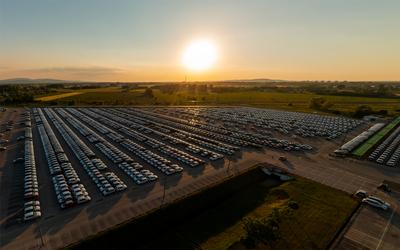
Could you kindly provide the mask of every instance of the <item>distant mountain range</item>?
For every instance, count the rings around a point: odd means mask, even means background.
[[[86,83],[86,80],[85,82],[81,81],[72,81],[56,79],[42,79],[20,78],[12,78],[10,79],[6,79],[0,80],[0,85],[9,84],[38,84],[43,83],[41,84],[62,83],[78,83],[76,82]],[[235,79],[237,80],[233,80],[211,81],[204,81],[207,82],[219,82],[240,83],[245,83],[243,82],[252,83],[261,83],[278,82],[282,82],[285,80],[267,79]],[[93,82],[91,83],[95,83],[97,82]],[[129,82],[131,81],[126,81]]]
[[[63,83],[72,82],[70,81],[55,79],[40,79],[22,78],[12,78],[10,79],[6,79],[0,80],[0,84],[30,84],[47,83],[45,84],[54,83]],[[74,82],[76,82],[75,80]]]
[[[79,84],[90,83],[114,83],[109,81],[103,82],[105,81],[87,81],[71,80],[51,79],[45,78],[41,79],[21,78],[11,78],[9,79],[0,79],[0,85],[11,84],[40,84],[63,83],[75,83]],[[208,81],[199,81],[198,83],[204,82],[215,83],[254,83],[254,84],[288,82],[298,82],[296,81],[278,79],[258,78],[256,79],[234,79],[230,80]],[[138,82],[132,81],[115,81],[115,83],[180,83],[180,81],[153,81],[155,82],[149,81],[136,81]],[[400,81],[363,81],[368,83],[377,82],[377,83],[382,82],[390,83],[391,82],[400,82]],[[324,81],[312,81],[312,80],[308,82],[326,82]],[[334,81],[337,82],[348,82],[346,81]],[[335,82],[333,81],[326,81],[329,82]],[[357,82],[363,82],[362,80]]]

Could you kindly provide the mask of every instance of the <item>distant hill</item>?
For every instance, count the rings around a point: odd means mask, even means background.
[[[244,83],[261,83],[278,82],[287,82],[286,80],[274,79],[265,79],[261,78],[259,79],[243,79],[229,80],[225,80],[222,82],[230,82],[235,83],[233,82]]]
[[[8,79],[4,79],[0,80],[0,85],[11,84],[41,84],[64,83],[106,83],[104,82],[97,82],[79,81],[75,80],[73,81],[69,80],[55,79],[41,78],[43,79],[21,78],[12,78]],[[216,81],[214,82],[225,83],[251,83],[256,84],[284,82],[289,82],[286,80],[261,78],[259,79],[238,79],[226,80]],[[114,82],[117,83],[142,83],[140,82],[132,82],[126,81],[128,82]],[[178,82],[170,82],[173,83],[180,83]],[[209,81],[203,81],[206,82],[211,82]],[[113,83],[111,82],[106,82],[109,83]],[[161,83],[165,83],[163,82],[158,82]]]
[[[63,83],[72,82],[70,81],[63,80],[57,79],[40,79],[22,78],[12,78],[10,79],[6,79],[0,80],[0,84],[2,85],[7,84],[37,84],[41,83],[45,84],[54,83]],[[76,82],[75,80],[74,82]]]

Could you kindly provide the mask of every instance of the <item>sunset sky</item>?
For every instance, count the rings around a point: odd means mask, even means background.
[[[183,81],[186,75],[189,80],[212,80],[263,78],[299,80],[400,80],[400,0],[394,0],[245,0],[204,0],[200,1],[180,0],[148,1],[120,0],[0,0],[0,79],[20,77],[100,81]],[[185,48],[198,39],[206,39],[213,42],[218,53],[214,66],[204,71],[193,71],[183,66],[182,59]]]

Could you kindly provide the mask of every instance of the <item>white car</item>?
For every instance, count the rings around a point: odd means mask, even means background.
[[[24,207],[33,206],[40,206],[40,202],[37,200],[33,200],[35,201],[29,201],[24,203]]]
[[[90,198],[87,198],[83,196],[81,196],[77,198],[77,203],[80,204],[85,203],[90,201]]]
[[[34,211],[36,212],[31,212],[24,214],[24,221],[27,221],[35,219],[41,217],[41,212],[39,211]]]
[[[36,205],[34,206],[26,206],[24,209],[24,213],[27,214],[31,212],[35,212],[39,211],[40,213],[40,206],[36,206]]]
[[[371,205],[371,206],[385,210],[387,210],[389,207],[385,204],[378,201],[374,199],[369,198],[365,198],[361,201],[364,203]]]
[[[383,204],[388,207],[390,207],[390,204],[386,202],[380,198],[375,196],[368,196],[369,199],[372,199]]]
[[[357,191],[357,192],[353,195],[359,198],[367,198],[368,196],[368,192],[364,190],[360,190],[362,189],[358,190]]]

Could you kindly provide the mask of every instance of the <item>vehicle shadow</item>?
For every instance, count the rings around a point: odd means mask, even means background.
[[[364,209],[367,209],[372,212],[378,215],[384,219],[385,220],[384,224],[389,223],[388,225],[391,226],[395,227],[398,229],[400,229],[400,214],[397,209],[398,207],[397,205],[391,204],[391,208],[385,211],[381,209],[370,206],[364,206]]]
[[[55,234],[63,228],[69,223],[75,219],[83,210],[85,210],[86,205],[82,203],[82,205],[71,208],[69,208],[66,210],[62,210],[62,212],[60,208],[60,213],[54,216],[49,217],[47,218],[43,218],[39,221],[38,222],[38,226],[35,230],[37,237],[41,237],[41,236],[46,234],[53,235]]]
[[[203,164],[203,165],[192,168],[193,167],[186,167],[185,172],[189,175],[195,178],[196,177],[201,175],[204,171],[206,167],[206,164]]]
[[[128,199],[131,201],[129,202],[135,202],[146,198],[151,191],[155,189],[156,185],[157,182],[153,182],[140,186],[135,187],[133,190],[131,190],[126,194]]]
[[[124,192],[117,193],[107,197],[103,197],[95,201],[92,201],[95,203],[90,206],[89,206],[86,211],[88,215],[89,219],[93,219],[98,216],[100,215],[104,215],[116,205],[124,194],[126,192],[122,191]]]
[[[219,169],[224,167],[225,163],[226,160],[224,159],[220,159],[215,161],[210,161],[208,165],[212,166],[215,169]]]
[[[289,161],[291,160],[284,160],[286,161],[282,161],[283,165],[285,166],[289,169],[293,170],[295,168],[293,164]]]
[[[21,221],[22,222],[18,222],[17,223],[16,218],[11,218],[12,221],[8,221],[7,219],[1,224],[0,225],[1,229],[0,230],[3,231],[3,230],[7,233],[2,233],[1,235],[0,248],[2,248],[6,246],[10,243],[14,241],[18,236],[22,234],[26,231],[31,227],[34,227],[37,222],[31,222],[25,223]]]

